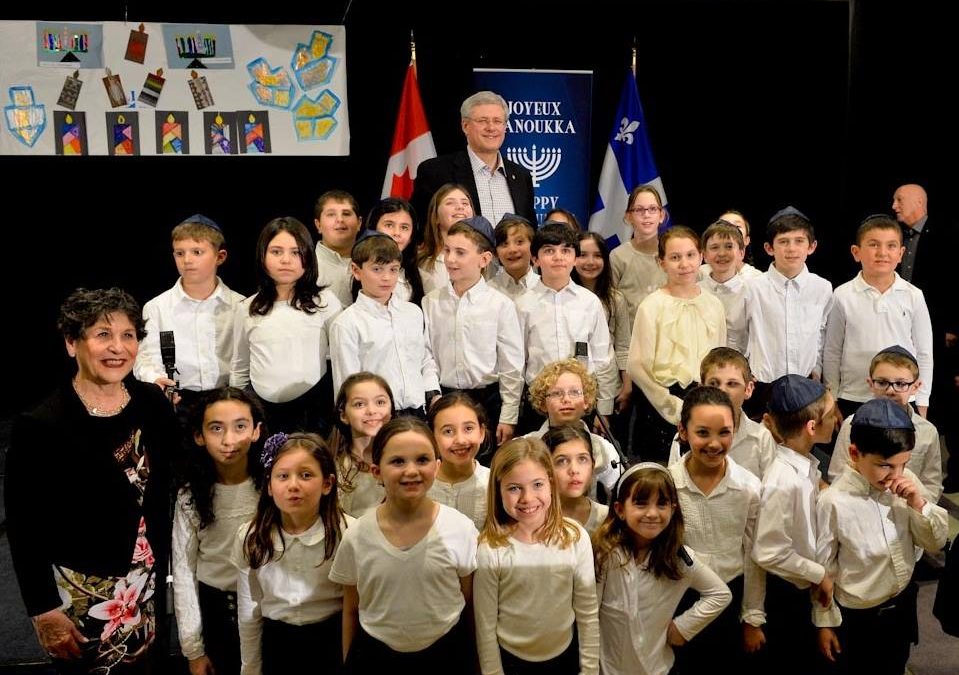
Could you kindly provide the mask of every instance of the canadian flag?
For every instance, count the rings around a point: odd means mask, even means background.
[[[436,151],[424,110],[417,82],[414,63],[410,62],[404,83],[392,145],[391,154],[387,166],[381,197],[398,197],[409,199],[412,194],[417,168],[422,161],[436,156]]]

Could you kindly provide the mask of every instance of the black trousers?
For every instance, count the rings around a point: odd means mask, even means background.
[[[212,662],[216,673],[233,674],[240,673],[240,653],[237,617],[237,600],[235,592],[225,592],[200,582],[198,586],[199,603],[202,620],[202,631],[205,654]]]
[[[286,675],[296,673],[338,674],[342,672],[342,613],[338,612],[323,621],[299,626],[264,618],[263,623],[261,650],[263,675]]]
[[[811,597],[809,589],[799,589],[793,584],[772,573],[767,573],[765,605],[767,621],[763,628],[767,639],[766,648],[769,661],[769,672],[779,675],[805,675],[820,672],[816,634],[811,618]]]
[[[468,632],[466,622],[462,619],[444,635],[424,649],[416,652],[399,652],[373,637],[359,626],[348,653],[344,671],[348,675],[371,675],[393,673],[409,673],[419,675],[447,675],[472,672],[476,661],[475,644]]]
[[[572,640],[567,648],[559,655],[546,661],[538,662],[526,661],[500,647],[501,659],[505,675],[577,675],[580,671],[578,636],[574,622]]]

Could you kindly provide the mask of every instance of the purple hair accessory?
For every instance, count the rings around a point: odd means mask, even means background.
[[[285,432],[279,432],[272,435],[265,441],[261,455],[261,462],[265,470],[269,470],[274,462],[280,448],[285,444],[289,437]]]

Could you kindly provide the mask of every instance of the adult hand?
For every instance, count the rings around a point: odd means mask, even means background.
[[[81,645],[89,641],[86,637],[81,634],[74,623],[60,609],[54,609],[36,616],[32,620],[40,645],[51,657],[59,659],[77,659],[82,656]]]

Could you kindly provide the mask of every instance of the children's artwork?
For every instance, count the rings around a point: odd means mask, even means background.
[[[108,96],[112,108],[120,107],[126,105],[127,101],[124,89],[119,75],[112,74],[109,68],[106,68],[106,75],[102,80]]]
[[[100,69],[104,67],[102,52],[103,46],[103,28],[101,24],[58,23],[53,22],[36,22],[35,27],[37,38],[37,61],[39,66],[66,66],[71,68]]]
[[[232,112],[217,111],[203,113],[205,134],[204,147],[205,153],[209,155],[226,155],[237,154],[237,141],[236,114]]]
[[[262,154],[294,156],[349,156],[350,130],[347,93],[346,26],[339,25],[168,24],[136,21],[75,22],[19,20],[0,20],[0,110],[7,129],[0,128],[0,155],[57,156],[72,154],[79,146],[85,155],[104,156],[131,153],[163,157]],[[124,122],[115,124],[121,136],[114,138],[114,124],[105,124],[107,113],[124,114]],[[214,135],[215,117],[205,121],[204,113],[217,111],[222,119]],[[67,118],[53,111],[86,113]],[[137,112],[145,129],[138,137]]]
[[[187,111],[156,111],[155,115],[156,125],[156,142],[157,154],[166,155],[182,155],[189,154],[189,120]]]
[[[57,105],[71,110],[75,110],[76,105],[83,82],[79,78],[79,71],[74,71],[74,73],[66,77],[57,102]]]
[[[236,112],[237,123],[242,137],[239,147],[240,154],[267,154],[271,152],[269,117],[267,110],[241,111]]]
[[[84,112],[66,111],[54,111],[54,122],[56,151],[57,155],[72,156],[88,155],[87,130]]]
[[[108,138],[110,139],[109,154],[115,156],[130,156],[139,155],[139,134],[138,113],[129,111],[121,112],[106,112],[106,119]]]
[[[221,69],[234,69],[233,49],[230,26],[218,24],[171,24],[162,25],[163,39],[166,51],[168,67],[172,69],[194,69],[198,68]]]
[[[8,91],[11,103],[4,108],[6,122],[8,131],[21,143],[29,147],[33,146],[42,134],[46,125],[45,105],[35,103],[33,88],[29,86],[12,86]]]
[[[282,66],[272,70],[266,59],[260,57],[249,63],[247,69],[253,80],[249,86],[258,104],[287,109],[291,106],[295,89],[286,70]]]
[[[188,82],[198,111],[214,105],[214,101],[205,76],[201,76],[195,71],[191,71],[191,78]]]
[[[129,36],[126,51],[124,58],[129,61],[141,64],[144,63],[147,45],[149,36],[145,31],[145,27],[142,22],[137,30],[131,30]]]
[[[165,78],[163,78],[163,69],[159,68],[156,73],[148,73],[137,101],[155,108],[165,82]]]
[[[329,137],[338,124],[335,115],[340,105],[340,99],[328,89],[322,91],[314,100],[305,95],[301,97],[293,108],[293,120],[295,132],[299,141],[323,140]]]
[[[333,35],[320,31],[314,31],[309,44],[300,43],[296,47],[290,64],[301,88],[305,90],[328,84],[333,76],[337,59],[329,55],[333,40]]]

